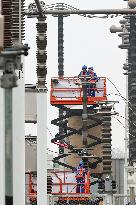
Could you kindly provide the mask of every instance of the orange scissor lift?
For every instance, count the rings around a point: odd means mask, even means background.
[[[100,103],[98,102],[103,102],[107,101],[106,86],[106,78],[104,77],[99,77],[98,80],[92,80],[87,76],[82,76],[78,77],[67,77],[59,78],[57,77],[51,78],[51,83],[50,102],[51,104],[59,108],[59,107],[63,106],[63,110],[66,107],[76,106],[78,105],[83,106],[83,83],[86,82],[87,88],[87,105],[95,105]],[[76,193],[76,188],[77,184],[75,180],[75,182],[68,182],[66,180],[67,176],[66,178],[67,173],[72,173],[68,171],[57,171],[59,172],[54,172],[55,176],[57,177],[58,181],[53,183],[53,190],[52,194],[58,196],[59,196],[59,202],[63,202],[72,201],[77,202],[79,205],[81,201],[86,202],[85,204],[89,203],[90,187],[91,184],[90,179],[90,172],[88,171],[85,177],[84,190],[85,190],[83,194]],[[52,142],[60,147],[64,148],[69,149],[69,144],[66,142],[62,142],[58,137],[58,140],[53,140]],[[60,162],[59,164],[68,168],[69,168],[73,169],[69,166],[66,166],[65,164]],[[73,187],[74,187],[71,192],[69,188],[66,191],[66,187]],[[93,92],[93,97],[89,94]],[[72,181],[72,177],[71,176],[71,181]],[[56,162],[55,159],[54,162]],[[54,124],[56,123],[51,123]]]

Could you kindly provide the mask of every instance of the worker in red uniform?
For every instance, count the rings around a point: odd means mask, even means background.
[[[88,72],[87,70],[87,66],[85,65],[82,66],[82,71],[80,72],[79,77],[86,76],[87,76]]]
[[[83,166],[83,162],[82,159],[79,163],[79,165],[76,169],[76,183],[77,181],[76,193],[85,193],[85,178],[86,172]]]
[[[97,75],[98,74],[94,73],[94,68],[93,67],[89,67],[88,70],[87,75],[89,76],[87,77],[91,77],[90,78],[89,82],[90,80],[90,85],[88,91],[88,95],[92,97],[95,97],[95,94],[96,82],[98,79]],[[92,82],[93,81],[95,82]]]

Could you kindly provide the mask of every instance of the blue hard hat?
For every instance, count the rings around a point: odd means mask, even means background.
[[[86,70],[87,68],[86,64],[85,66],[84,64],[82,67],[82,70]]]

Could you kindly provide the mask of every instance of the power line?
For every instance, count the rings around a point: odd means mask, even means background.
[[[112,81],[108,78],[107,78],[109,81],[115,88],[119,94],[118,96],[119,96],[125,101],[127,101],[125,102],[130,104],[129,108],[131,111],[135,111],[131,108],[132,106],[135,110],[136,112],[136,108],[131,104],[131,102],[124,97],[119,90]],[[115,95],[117,95],[116,93]],[[134,114],[136,114],[135,112]],[[109,95],[110,95],[110,94],[109,93]],[[130,106],[131,106],[131,107],[130,108]]]
[[[125,130],[125,127],[123,123],[118,119],[114,116],[111,116],[118,121],[123,127]],[[127,131],[130,136],[135,137],[135,136],[130,133]]]
[[[49,128],[47,126],[47,129],[52,138],[54,138],[54,137]]]

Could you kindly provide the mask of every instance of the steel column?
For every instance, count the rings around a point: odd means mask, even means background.
[[[0,136],[1,140],[0,145],[0,165],[4,165],[2,166],[0,166],[0,181],[2,186],[0,186],[0,204],[3,205],[5,204],[5,183],[4,178],[5,180],[5,173],[4,175],[5,169],[5,165],[4,167],[5,162],[5,158],[4,151],[5,153],[4,149],[5,151],[4,146],[5,148],[4,141],[4,92],[2,88],[0,88]]]
[[[128,74],[126,77],[126,98],[125,113],[125,140],[124,138],[125,142],[125,156],[124,171],[124,194],[126,195],[128,191],[127,192],[128,188],[128,181],[127,183],[128,177],[127,169],[128,165]]]
[[[17,205],[21,202],[22,205],[25,205],[25,100],[24,102],[25,96],[24,73],[24,68],[22,68],[22,71],[16,71],[18,77],[19,76],[20,76],[18,80],[18,87],[13,90],[13,193],[14,197],[13,202],[14,205]],[[24,18],[22,14],[24,7],[24,0],[12,0],[12,20],[13,18],[11,34],[12,32],[12,42],[13,46],[17,45],[21,45],[24,38]],[[20,57],[20,66],[22,62]]]
[[[12,88],[9,88],[5,89],[5,204],[8,205],[13,205],[13,139],[12,122]]]
[[[136,39],[135,35],[136,31],[136,16],[134,15],[132,16],[130,16],[130,34],[129,38],[130,46],[128,50],[128,61],[130,68],[129,66],[128,79],[128,91],[129,109],[129,164],[133,166],[133,163],[136,162]]]
[[[45,89],[39,89],[37,93],[37,205],[46,205],[47,203],[47,149],[46,151],[47,147],[47,90]]]
[[[14,198],[14,205],[18,205],[20,202],[21,200],[21,204],[24,205],[25,203],[25,100],[24,102],[25,96],[25,92],[24,79],[22,75],[21,74],[21,78],[18,81],[18,87],[13,90],[13,170],[14,186],[13,190]]]

